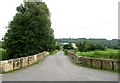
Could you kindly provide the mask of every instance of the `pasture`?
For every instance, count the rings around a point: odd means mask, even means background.
[[[103,50],[98,50],[85,52],[81,52],[77,51],[76,54],[79,56],[84,56],[94,58],[98,58],[111,59],[118,59],[118,50],[114,49],[107,49]]]

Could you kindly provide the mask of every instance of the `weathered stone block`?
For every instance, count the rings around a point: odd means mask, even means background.
[[[43,52],[42,55],[44,57],[48,56],[49,53],[47,52]]]
[[[102,67],[102,60],[100,59],[92,59],[92,66],[93,68],[97,68],[101,69]]]
[[[1,72],[6,72],[14,70],[13,69],[13,59],[11,59],[9,60],[1,61]]]
[[[44,55],[45,57],[49,55],[49,52],[44,52]]]
[[[28,56],[28,64],[31,65],[35,63],[34,56]]]
[[[113,69],[113,65],[111,60],[102,60],[102,69],[111,70]]]
[[[91,66],[92,63],[90,58],[84,57],[80,57],[79,59],[80,63],[84,65],[92,67]]]
[[[80,58],[79,60],[80,56],[76,56],[75,63],[78,63],[76,64],[80,63]]]
[[[68,55],[71,56],[72,59],[75,59],[76,58],[76,54],[70,51],[68,51]]]
[[[24,57],[20,58],[21,67],[27,67],[28,65],[28,57]]]
[[[37,54],[35,55],[34,56],[34,61],[37,62],[38,62]]]
[[[114,66],[113,70],[118,70],[119,65],[118,67],[118,61],[113,61],[113,68]]]
[[[42,53],[40,53],[38,54],[37,55],[38,60],[41,60]]]
[[[13,69],[15,70],[20,68],[21,66],[20,58],[15,58],[17,59],[13,59]]]

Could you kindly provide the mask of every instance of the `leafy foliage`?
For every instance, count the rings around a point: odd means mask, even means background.
[[[50,55],[53,55],[57,53],[59,51],[57,50],[53,50],[55,51],[50,51]]]
[[[64,50],[64,55],[68,55],[68,51],[66,50]]]
[[[65,45],[62,47],[65,49],[71,50],[69,49],[74,49],[70,43]]]
[[[7,53],[6,50],[5,50],[2,48],[0,48],[0,61],[3,60],[8,59]]]
[[[59,43],[84,43],[84,41],[86,41],[90,43],[93,43],[99,45],[104,45],[106,47],[111,48],[120,46],[120,40],[118,39],[106,40],[108,39],[96,39],[92,38],[88,39],[84,38],[78,38],[76,39],[72,38],[74,39],[70,38],[60,38],[62,39],[57,39],[55,40]]]
[[[111,49],[108,49],[104,50],[99,50],[93,51],[83,52],[79,52],[79,51],[75,53],[79,56],[83,56],[95,58],[99,58],[110,59],[118,59],[119,58],[118,54],[119,56],[118,51],[119,50]]]
[[[0,48],[2,48],[3,42],[4,41],[0,41]]]
[[[22,57],[35,54],[44,51],[49,51],[54,50],[55,46],[55,44],[53,32],[52,28],[50,28],[51,26],[50,14],[49,10],[44,2],[27,2],[23,4],[22,4],[16,9],[17,11],[16,15],[14,16],[13,21],[11,21],[8,27],[8,30],[4,37],[4,46],[3,46],[9,56],[9,58],[15,58]]]
[[[94,44],[84,41],[84,43],[81,43],[77,44],[79,52],[80,51],[85,51],[83,52],[88,51],[101,50],[105,50],[105,46],[103,45],[98,45]]]
[[[60,46],[58,45],[56,45],[55,49],[58,50],[60,50]]]

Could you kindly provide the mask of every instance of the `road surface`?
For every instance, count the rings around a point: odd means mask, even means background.
[[[34,65],[31,66],[14,72],[2,75],[2,80],[5,81],[118,81],[118,74],[113,72],[106,71],[93,69],[89,68],[82,67],[74,64],[72,62],[69,58],[69,57],[64,55],[62,51],[54,55],[46,57],[45,59],[38,64]]]

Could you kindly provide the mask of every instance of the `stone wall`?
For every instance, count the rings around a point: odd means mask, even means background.
[[[5,72],[12,71],[18,69],[23,68],[36,63],[42,59],[43,58],[49,55],[49,52],[41,52],[43,53],[38,53],[38,54],[26,57],[24,57],[13,59],[8,60],[0,61],[0,72]]]
[[[102,60],[100,59],[92,59],[92,66],[93,68],[97,68],[102,69]]]
[[[1,61],[0,64],[1,64],[0,67],[1,72],[4,71],[5,72],[13,70],[13,59],[9,60]]]
[[[119,67],[118,69],[119,65],[118,67],[118,61],[116,60],[106,59],[92,58],[80,56],[77,56],[74,52],[68,51],[67,51],[69,56],[76,62],[74,63],[81,64],[94,68],[102,69],[109,70],[113,70],[118,71]]]

